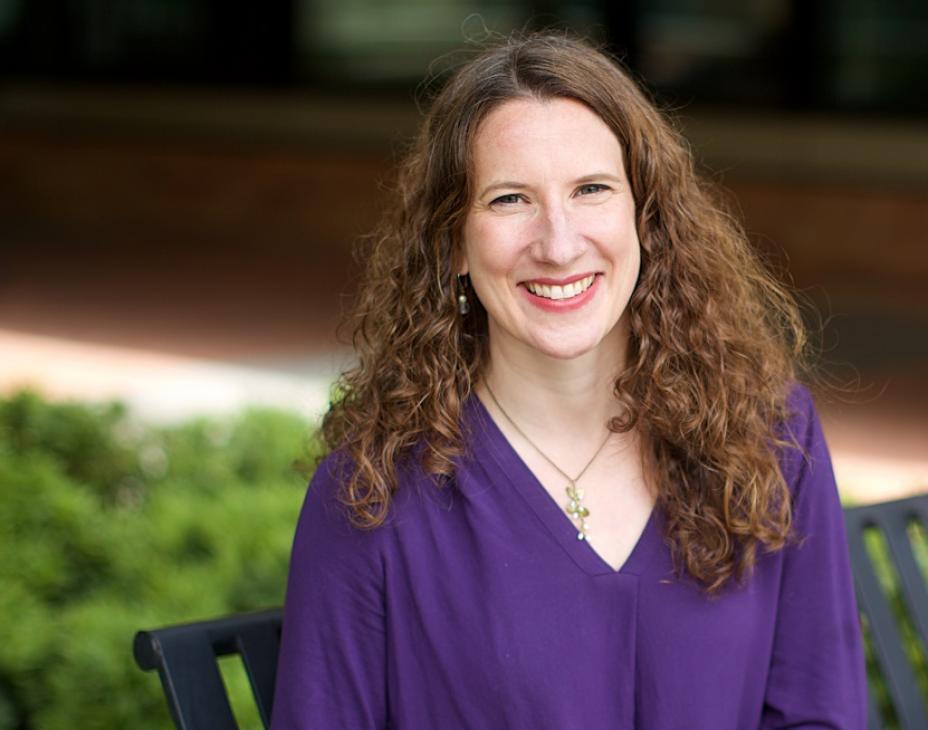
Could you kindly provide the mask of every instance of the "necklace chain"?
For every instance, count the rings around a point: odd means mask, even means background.
[[[584,490],[579,489],[576,485],[602,451],[612,435],[610,431],[587,463],[575,477],[571,477],[562,469],[529,438],[502,406],[487,382],[483,382],[494,404],[497,408],[523,439],[549,464],[568,481],[566,492],[569,500],[565,508],[578,530],[577,539],[582,540],[587,539],[589,530],[586,520],[590,513],[588,508],[583,505]]]

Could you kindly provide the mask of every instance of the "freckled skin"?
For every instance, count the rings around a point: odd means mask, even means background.
[[[589,355],[604,348],[623,352],[628,329],[624,313],[637,279],[640,263],[640,247],[636,230],[634,201],[624,168],[622,149],[616,137],[598,116],[581,103],[566,99],[545,100],[521,99],[505,102],[482,121],[473,144],[475,198],[465,220],[462,272],[469,273],[476,294],[488,313],[491,351],[500,349],[563,360]],[[548,311],[527,290],[525,283],[541,278],[566,279],[589,273],[597,273],[596,290],[584,305],[568,311]]]

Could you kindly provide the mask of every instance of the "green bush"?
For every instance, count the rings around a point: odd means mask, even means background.
[[[52,404],[25,391],[0,401],[0,608],[0,727],[13,730],[132,727],[138,730],[171,726],[157,674],[140,672],[131,657],[132,638],[135,630],[282,604],[290,542],[314,455],[309,447],[309,425],[291,414],[251,409],[228,421],[202,419],[171,428],[145,427],[135,422],[121,405]],[[243,678],[224,669],[235,707],[250,707]],[[257,727],[253,714],[243,724]]]
[[[32,393],[24,392],[0,401],[0,620],[0,730],[51,730],[171,727],[158,676],[137,669],[130,649],[135,630],[277,605],[283,601],[288,555],[294,526],[314,458],[307,424],[291,414],[253,409],[225,421],[202,419],[169,428],[145,427],[133,421],[124,407],[49,403]],[[874,536],[867,544],[877,561],[880,577],[908,641],[909,655],[928,694],[928,670],[907,617],[885,544]],[[224,659],[220,664],[242,727],[260,728],[241,664]],[[868,640],[868,673],[887,727],[898,727]],[[922,566],[928,571],[928,540],[921,534],[914,540]]]

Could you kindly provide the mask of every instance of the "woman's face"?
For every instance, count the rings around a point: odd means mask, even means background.
[[[492,111],[479,126],[473,144],[473,199],[465,221],[461,273],[469,273],[476,295],[487,311],[491,351],[501,347],[562,359],[576,358],[606,346],[624,352],[626,332],[622,318],[638,277],[640,258],[633,197],[624,169],[622,149],[615,135],[595,113],[577,101],[559,98],[550,100],[522,99],[508,101]]]

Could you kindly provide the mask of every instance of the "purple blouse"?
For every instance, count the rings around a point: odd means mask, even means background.
[[[512,449],[476,396],[465,405],[470,456],[461,459],[455,477],[440,489],[416,467],[404,473],[386,525],[369,532],[350,527],[345,509],[335,499],[338,482],[333,458],[323,462],[312,480],[297,528],[291,562],[272,724],[273,729],[522,730],[725,730],[821,728],[860,730],[866,727],[866,683],[861,638],[841,509],[825,441],[808,392],[798,387],[791,398],[794,415],[789,425],[806,454],[789,448],[780,463],[794,498],[794,525],[805,542],[761,557],[750,582],[709,599],[691,578],[675,579],[659,510],[655,509],[627,561],[617,572],[576,536],[575,526]]]

